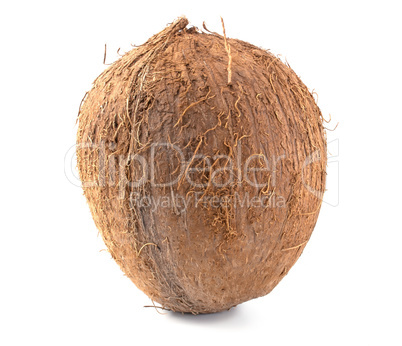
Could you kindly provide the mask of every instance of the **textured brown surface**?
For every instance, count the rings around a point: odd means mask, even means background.
[[[220,311],[270,292],[288,272],[303,251],[317,220],[325,184],[326,144],[321,114],[310,92],[291,69],[270,53],[243,41],[228,39],[225,48],[225,39],[218,34],[201,32],[195,28],[187,29],[187,19],[181,18],[139,47],[135,48],[105,70],[95,81],[80,108],[77,143],[81,145],[77,151],[79,173],[84,183],[84,191],[94,220],[111,254],[127,276],[153,300],[174,311],[204,313]],[[231,176],[223,168],[232,163],[244,164],[249,156],[256,155],[278,159],[276,170],[255,172],[249,176],[266,186],[256,187],[246,183],[237,164],[233,164],[233,182],[219,187],[216,182],[228,182]],[[232,198],[216,207],[196,202],[191,196],[197,194],[205,197],[258,196],[283,197],[284,203],[276,207],[237,206]],[[191,200],[186,208],[173,204],[168,207],[139,205],[129,201],[133,193],[150,198],[186,196]],[[130,186],[125,181],[138,181],[143,174],[139,161],[128,156],[138,154],[155,167],[155,180],[146,179],[141,186]],[[154,186],[180,176],[180,163],[200,186],[196,187],[183,178],[170,187]],[[185,162],[168,147],[159,146],[151,158],[151,146],[156,143],[170,143],[184,152]],[[200,171],[208,159],[215,173]],[[261,160],[256,156],[249,167],[261,167]],[[228,85],[228,69],[229,53],[231,62],[231,80]],[[309,157],[315,158],[315,163],[305,164]],[[204,154],[204,159],[196,158],[194,154]],[[215,155],[225,155],[229,160]]]

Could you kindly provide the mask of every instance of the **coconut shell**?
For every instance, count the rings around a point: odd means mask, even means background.
[[[133,49],[110,66],[96,79],[80,106],[77,140],[77,161],[84,192],[94,220],[111,255],[136,286],[164,308],[179,312],[200,313],[218,312],[269,293],[288,272],[302,253],[317,221],[325,186],[326,170],[326,142],[322,115],[312,95],[291,68],[271,53],[246,42],[188,27],[187,18],[180,18],[140,46]]]

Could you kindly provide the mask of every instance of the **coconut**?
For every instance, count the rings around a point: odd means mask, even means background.
[[[326,141],[322,115],[311,93],[290,67],[270,52],[245,42],[193,27],[187,28],[187,18],[180,18],[143,44],[133,49],[111,65],[96,79],[80,106],[77,140],[77,161],[84,192],[94,220],[112,257],[135,285],[165,309],[196,314],[223,311],[246,301],[268,294],[289,271],[301,254],[315,226],[322,201],[326,175]]]

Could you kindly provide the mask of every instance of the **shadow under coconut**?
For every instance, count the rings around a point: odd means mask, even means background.
[[[247,323],[246,310],[242,307],[238,306],[228,310],[220,312],[215,313],[194,315],[189,313],[181,313],[169,311],[167,314],[169,318],[176,320],[180,322],[191,324],[204,325],[210,325],[222,327],[225,323],[230,324],[230,327],[237,326],[245,326]]]

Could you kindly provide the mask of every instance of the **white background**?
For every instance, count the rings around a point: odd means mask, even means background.
[[[0,258],[0,345],[126,345],[171,344],[364,345],[402,345],[401,261],[402,257],[401,196],[402,57],[400,5],[398,1],[260,1],[158,1],[125,1],[68,1],[26,1],[2,3],[0,18],[1,177]],[[143,308],[151,301],[125,277],[107,253],[94,225],[81,190],[69,182],[64,173],[64,157],[75,141],[75,122],[80,101],[94,79],[103,69],[104,43],[108,46],[107,63],[117,60],[117,48],[127,52],[132,44],[140,44],[183,13],[198,28],[204,19],[210,30],[221,32],[219,15],[224,17],[228,36],[245,40],[285,57],[310,90],[315,89],[319,96],[318,103],[327,119],[331,113],[333,121],[326,126],[332,128],[339,122],[337,131],[327,133],[329,141],[338,140],[339,148],[329,167],[328,200],[323,205],[315,231],[301,258],[275,290],[267,296],[243,304],[228,312],[199,316],[157,313],[154,308]]]

